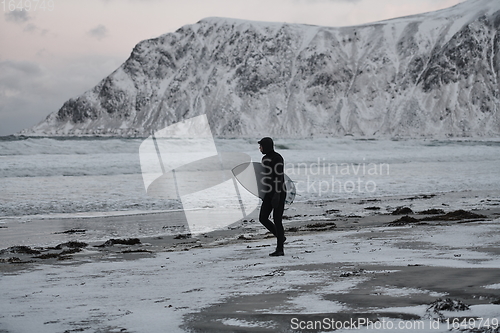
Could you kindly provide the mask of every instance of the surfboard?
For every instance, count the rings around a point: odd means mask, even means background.
[[[243,163],[249,163],[250,159],[249,155],[242,153],[223,152],[216,155],[212,156],[183,165],[171,170],[165,170],[163,174],[152,182],[147,189],[147,194],[154,197],[165,199],[179,199],[179,197],[205,190],[218,185],[228,180],[231,180],[233,176],[231,171],[234,166]]]
[[[260,162],[245,162],[233,168],[232,172],[237,181],[248,191],[261,199],[263,199],[267,191],[262,180],[266,172],[263,166]],[[296,188],[294,182],[285,173],[286,198],[285,203],[289,205],[293,203],[296,195]]]

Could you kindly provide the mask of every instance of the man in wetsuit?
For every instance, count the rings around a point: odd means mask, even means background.
[[[286,191],[284,173],[284,160],[282,156],[274,150],[274,144],[272,138],[266,137],[258,141],[260,151],[265,155],[262,159],[262,164],[265,170],[262,180],[265,193],[259,216],[259,220],[277,239],[277,245],[276,250],[269,256],[284,256],[284,243],[285,239],[282,221],[286,196]],[[273,222],[269,218],[271,212],[273,213]]]

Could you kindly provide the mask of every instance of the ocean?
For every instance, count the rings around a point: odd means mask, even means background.
[[[97,225],[113,220],[113,225],[103,226],[102,232],[94,235],[93,239],[134,235],[126,232],[129,227],[121,226],[119,219],[104,219],[104,217],[153,215],[157,213],[176,212],[183,208],[179,200],[155,198],[147,195],[141,172],[139,148],[144,139],[132,138],[31,138],[10,136],[0,138],[0,249],[24,239],[28,243],[33,243],[28,229],[36,229],[43,224],[51,231],[76,227],[67,221],[86,219]],[[295,183],[297,188],[296,202],[333,201],[354,198],[364,199],[384,197],[469,191],[496,192],[500,187],[500,140],[474,140],[470,139],[436,140],[415,139],[401,140],[364,140],[352,138],[316,138],[312,139],[276,139],[276,148],[285,158],[285,171]],[[246,152],[253,161],[260,161],[261,157],[256,139],[215,139],[218,152]],[[156,229],[145,231],[140,235],[155,235]],[[40,235],[35,243],[46,243]],[[14,228],[17,239],[12,240]]]

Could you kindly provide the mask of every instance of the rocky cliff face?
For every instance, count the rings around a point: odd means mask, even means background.
[[[143,41],[136,45],[127,61],[90,91],[65,103],[60,110],[49,115],[44,121],[22,133],[32,135],[107,135],[148,136],[151,132],[187,118],[206,113],[214,134],[221,136],[336,136],[395,137],[499,136],[500,132],[499,92],[500,50],[500,2],[496,0],[470,0],[454,7],[436,12],[358,26],[337,28],[278,23],[268,23],[218,18],[209,18],[154,39]]]

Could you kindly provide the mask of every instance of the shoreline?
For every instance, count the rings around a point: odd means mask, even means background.
[[[188,227],[183,218],[182,210],[133,213],[119,212],[115,214],[92,217],[83,216],[30,219],[36,228],[43,222],[49,225],[55,222],[76,220],[91,221],[95,224],[104,224],[106,220],[116,220],[124,223],[124,227],[139,217],[155,226],[154,229],[144,222],[140,227],[153,229],[157,234],[141,235],[136,234],[107,236],[88,241],[86,234],[95,231],[87,229],[90,225],[85,223],[61,229],[42,229],[41,236],[61,236],[58,240],[54,240],[49,244],[24,244],[13,243],[8,246],[0,248],[0,274],[3,270],[6,263],[19,265],[26,264],[56,264],[60,261],[84,258],[82,262],[87,262],[87,258],[111,256],[124,259],[142,258],[159,252],[186,251],[192,248],[220,246],[234,244],[243,241],[257,241],[274,237],[258,222],[258,211],[255,211],[244,219],[223,229],[197,235],[191,235]],[[355,230],[370,227],[383,227],[392,224],[409,225],[428,222],[441,223],[437,220],[433,221],[432,217],[455,211],[462,210],[482,215],[478,220],[493,220],[500,217],[500,196],[489,198],[493,193],[488,193],[485,198],[480,199],[477,192],[451,192],[436,194],[424,194],[390,197],[378,197],[362,199],[356,198],[297,202],[288,207],[283,216],[283,224],[287,235],[297,235],[334,230],[338,231]],[[120,246],[101,246],[108,240],[140,240],[131,245],[117,244]],[[475,204],[463,207],[472,197],[484,204]],[[12,253],[7,250],[12,247],[26,247],[17,253]],[[410,213],[404,211],[396,212],[403,207],[410,209]],[[430,217],[431,221],[411,221]],[[431,210],[438,210],[433,214],[421,214]],[[449,202],[458,201],[458,197],[462,199],[462,204]],[[462,219],[476,220],[458,216],[455,221]],[[75,247],[69,243],[83,243]],[[168,219],[170,226],[164,225]],[[3,231],[11,231],[4,227]],[[410,217],[404,222],[406,216]]]
[[[357,199],[296,203],[287,211],[284,223],[286,232],[285,257],[270,258],[276,240],[254,218],[226,229],[191,237],[182,233],[140,238],[138,243],[119,244],[120,237],[109,237],[108,241],[90,243],[77,251],[68,241],[48,249],[29,248],[41,252],[37,254],[3,252],[0,256],[0,293],[3,300],[0,304],[0,332],[97,332],[220,332],[224,331],[267,332],[302,332],[319,330],[292,329],[291,320],[314,321],[318,318],[387,320],[396,323],[425,321],[428,326],[441,315],[445,318],[479,317],[500,318],[500,197],[497,193],[459,192],[430,195],[414,195],[386,198]],[[469,310],[455,312],[427,311],[434,301],[448,298],[461,301],[469,306]],[[427,332],[447,332],[446,322],[440,322],[440,328],[423,330]],[[393,216],[395,210],[402,207],[411,208],[413,214],[403,210]],[[429,209],[443,209],[432,214],[417,214]],[[77,232],[69,236],[75,244],[80,239]],[[350,207],[358,207],[358,215],[349,214]]]
[[[150,240],[159,237],[177,236],[190,233],[181,209],[153,211],[129,211],[85,212],[39,215],[1,217],[0,236],[1,250],[11,246],[47,247],[70,241],[82,241],[94,244],[113,238],[137,238]],[[287,206],[284,215],[284,225],[319,220],[330,219],[334,221],[344,218],[351,220],[362,217],[371,217],[376,220],[383,219],[381,216],[389,215],[399,207],[409,207],[416,213],[431,209],[441,209],[446,212],[463,209],[472,211],[500,207],[500,193],[489,191],[464,191],[391,196],[377,196],[362,198],[329,198],[294,202],[291,206]],[[244,232],[251,223],[256,230],[262,227],[258,221],[258,209],[242,220],[225,228]],[[215,235],[219,232],[225,233],[225,230],[216,230],[209,233]],[[72,233],[71,230],[82,230],[84,233]]]

